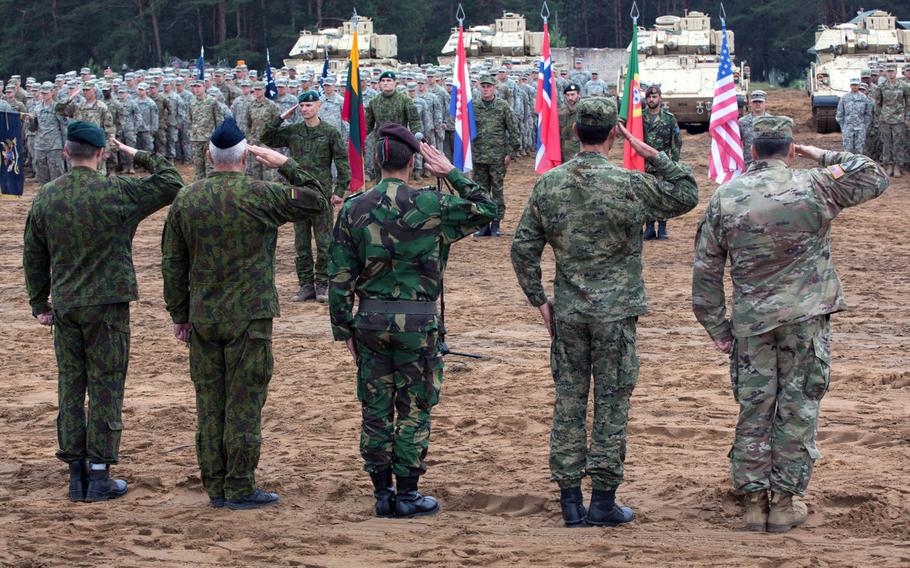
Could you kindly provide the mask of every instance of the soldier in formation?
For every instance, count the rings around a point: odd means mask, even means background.
[[[886,66],[885,80],[873,89],[872,97],[877,109],[877,117],[882,146],[882,153],[881,162],[888,174],[896,178],[902,176],[901,165],[907,161],[906,130],[907,115],[910,111],[910,84],[897,77],[897,64],[891,63]]]
[[[822,456],[816,445],[820,401],[829,388],[831,314],[847,308],[843,292],[831,258],[830,233],[832,220],[845,208],[855,206],[881,195],[890,183],[886,172],[869,157],[847,152],[835,152],[793,143],[792,119],[782,116],[764,116],[753,120],[752,161],[745,174],[719,187],[712,197],[697,231],[692,293],[694,313],[720,351],[730,354],[733,395],[740,407],[733,446],[729,454],[732,483],[735,490],[746,495],[745,528],[753,531],[786,532],[807,520],[807,506],[794,498],[806,494],[815,461]],[[732,313],[727,315],[724,286],[726,258],[731,258],[731,274],[734,285]],[[817,161],[819,167],[802,171],[789,166],[795,155]]]
[[[195,173],[195,181],[205,178],[211,171],[212,165],[210,159],[207,155],[209,141],[214,131],[224,121],[224,115],[222,109],[216,100],[206,94],[203,82],[197,79],[191,83],[191,88],[195,97],[189,108],[190,128],[190,140],[193,146],[192,150]]]
[[[855,77],[850,83],[851,91],[840,98],[836,113],[836,120],[842,132],[844,150],[850,153],[863,154],[866,135],[866,131],[872,120],[873,103],[869,98],[860,92],[861,79]]]
[[[253,99],[249,103],[246,109],[246,123],[242,131],[246,133],[250,144],[258,145],[266,126],[280,116],[279,108],[276,103],[265,97],[265,83],[258,81],[252,84]],[[256,179],[270,181],[273,176],[270,169],[257,160],[246,164],[248,168],[247,174]]]
[[[743,156],[745,164],[747,168],[751,161],[751,148],[754,137],[753,122],[756,118],[766,115],[767,93],[762,90],[754,90],[750,96],[750,113],[740,118],[738,122],[743,150]]]
[[[558,111],[560,135],[560,140],[562,159],[562,163],[566,163],[577,154],[580,149],[580,143],[574,133],[574,127],[576,119],[576,106],[580,98],[581,90],[580,86],[574,83],[568,83],[564,89],[564,96],[565,104],[559,107]]]
[[[667,154],[672,160],[678,163],[682,144],[680,129],[674,115],[662,106],[662,96],[660,85],[648,85],[645,91],[646,110],[642,115],[644,142],[654,148]],[[644,240],[668,240],[667,223],[666,219],[647,219],[643,236]],[[660,178],[660,174],[656,170],[654,164],[646,162],[645,166],[646,172]],[[658,224],[655,231],[655,220]]]
[[[46,81],[40,88],[41,95],[40,99],[33,109],[34,120],[29,124],[34,136],[32,163],[35,171],[38,184],[43,185],[64,174],[63,150],[67,125],[63,117],[56,112],[52,84]]]

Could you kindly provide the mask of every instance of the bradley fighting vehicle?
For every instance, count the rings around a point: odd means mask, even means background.
[[[682,17],[669,15],[657,17],[653,29],[638,28],[639,74],[642,84],[660,84],[663,103],[675,116],[679,125],[708,126],[721,53],[723,36],[721,30],[712,30],[709,15],[693,11]],[[741,63],[737,66],[734,61],[735,90],[740,109],[745,105],[749,81],[749,67]],[[625,79],[626,65],[618,71],[617,86],[621,97]],[[734,54],[734,33],[727,30],[728,47],[732,58]]]
[[[345,73],[353,43],[354,24],[350,21],[344,21],[341,28],[331,28],[321,29],[314,33],[302,30],[297,41],[284,61],[284,65],[296,68],[298,72],[310,71],[318,75],[322,72],[326,50],[328,54],[330,71],[336,74]],[[374,33],[372,19],[360,16],[357,24],[359,59],[361,66],[373,66],[397,68],[397,36],[393,34],[385,35]]]
[[[807,90],[812,103],[812,109],[816,130],[820,133],[837,132],[839,128],[835,120],[836,111],[840,96],[850,92],[850,79],[860,78],[861,71],[874,63],[896,62],[900,65],[910,60],[910,30],[900,29],[895,17],[884,11],[870,10],[859,14],[849,22],[832,27],[820,26],[816,34],[815,46],[808,51],[816,57],[807,74]]]
[[[543,32],[526,31],[526,20],[523,15],[504,11],[502,18],[497,18],[492,26],[484,25],[471,27],[464,30],[464,40],[466,55],[469,63],[489,62],[495,68],[501,66],[504,60],[510,60],[519,68],[529,67],[536,68],[542,51]],[[438,59],[441,65],[454,65],[458,39],[458,27],[454,28]]]

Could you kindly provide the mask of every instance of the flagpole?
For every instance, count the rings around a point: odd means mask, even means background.
[[[356,7],[354,7],[352,16],[353,36],[357,38],[352,47],[357,50],[359,55],[359,41],[358,30],[359,16],[356,11]],[[365,168],[366,160],[370,159],[370,157],[365,155],[365,140],[363,150],[364,155],[361,161],[362,178],[364,182],[363,186],[366,187],[366,181]],[[359,56],[358,58],[358,69],[352,69],[352,72],[357,73],[357,78],[358,90],[362,93],[362,89],[361,78],[359,72]]]

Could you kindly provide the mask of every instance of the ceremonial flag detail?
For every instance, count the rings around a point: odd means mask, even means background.
[[[0,112],[0,194],[12,196],[22,196],[24,186],[24,158],[22,152],[23,143],[21,118],[19,112]]]
[[[364,153],[366,134],[366,124],[362,96],[359,68],[359,48],[356,21],[355,19],[352,48],[350,53],[348,74],[342,111],[342,120],[347,121],[349,125],[348,155],[351,173],[349,189],[354,192],[365,184],[364,162]],[[328,59],[326,61],[323,73],[327,75]]]
[[[733,75],[733,68],[727,41],[725,22],[722,19],[722,47],[719,67],[716,81],[709,125],[709,131],[711,138],[711,150],[709,166],[709,177],[717,183],[722,184],[735,178],[745,171],[745,166],[740,132],[738,124],[738,106]]]
[[[454,166],[462,172],[467,172],[473,170],[473,163],[471,143],[476,135],[476,128],[471,86],[469,80],[469,75],[464,44],[463,27],[460,21],[459,26],[459,33],[454,70],[449,113],[453,117],[455,126],[454,153]]]
[[[544,20],[543,31],[542,56],[539,65],[537,92],[535,110],[538,114],[537,147],[535,162],[535,170],[538,174],[542,174],[561,164],[561,148],[559,132],[558,101],[555,77],[553,73],[548,31],[548,24]]]
[[[329,57],[327,45],[324,49],[324,62],[321,74],[318,80],[319,85],[318,92],[321,98],[325,95],[324,86],[324,80],[328,77],[329,69]],[[355,29],[354,39],[354,43],[351,45],[356,45],[356,31]]]
[[[623,97],[619,116],[625,121],[625,127],[633,137],[640,140],[644,139],[641,101],[640,82],[638,63],[637,21],[633,20],[633,37],[629,48],[630,54],[624,84]],[[628,169],[645,171],[645,159],[636,153],[628,141],[624,145],[623,166]]]
[[[197,60],[197,80],[204,80],[205,76],[204,72],[205,68],[204,57],[204,46],[200,46],[200,54]]]
[[[267,58],[265,70],[263,74],[265,83],[265,95],[268,99],[273,100],[276,98],[278,93],[274,78],[272,74],[270,60],[269,51],[267,48]]]

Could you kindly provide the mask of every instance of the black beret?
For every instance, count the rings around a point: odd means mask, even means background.
[[[420,144],[416,137],[412,134],[408,128],[396,123],[388,123],[380,127],[378,134],[378,138],[388,138],[402,143],[411,149],[415,153],[420,151]]]
[[[380,80],[384,78],[389,78],[393,80],[396,80],[396,76],[395,72],[391,71],[384,71],[379,77]]]
[[[68,123],[66,136],[67,140],[87,144],[97,148],[105,148],[105,135],[103,130],[93,123],[81,121],[76,121]]]
[[[316,102],[320,100],[319,96],[317,92],[312,90],[301,93],[298,97],[298,103],[309,102]]]
[[[564,89],[564,93],[575,92],[580,92],[580,86],[575,83],[569,83]]]
[[[223,149],[227,149],[236,145],[245,139],[245,136],[236,123],[234,119],[229,117],[224,120],[213,132],[210,139],[211,143],[218,148]]]

